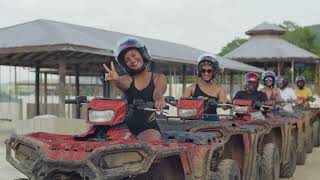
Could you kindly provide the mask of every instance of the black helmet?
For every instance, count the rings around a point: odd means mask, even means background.
[[[250,90],[251,91],[256,91],[258,89],[259,83],[259,75],[257,73],[253,72],[249,72],[245,74],[244,77],[244,88],[247,90],[249,90],[249,87],[250,83],[255,83],[255,85],[254,89]]]
[[[124,56],[127,51],[131,49],[137,49],[141,55],[144,61],[144,64],[147,69],[150,69],[151,63],[151,57],[144,43],[138,39],[133,37],[126,37],[119,40],[118,40],[114,53],[115,58],[117,61],[124,69],[129,75],[134,75],[135,73],[135,71],[134,71],[127,67],[127,66],[124,60]]]
[[[283,89],[287,87],[289,83],[289,81],[287,77],[283,76],[277,76],[275,81],[278,88]]]
[[[199,77],[201,77],[201,70],[202,66],[206,63],[208,63],[212,66],[213,70],[212,79],[215,78],[216,75],[221,71],[219,66],[219,62],[217,61],[216,56],[215,56],[211,54],[202,54],[204,55],[200,55],[198,59],[198,72],[197,72]]]
[[[262,79],[265,86],[266,84],[265,80],[267,77],[271,77],[273,80],[272,86],[274,86],[275,82],[276,74],[272,71],[267,71],[262,74]]]

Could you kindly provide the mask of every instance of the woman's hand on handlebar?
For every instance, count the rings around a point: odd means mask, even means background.
[[[156,108],[158,112],[162,112],[163,110],[166,106],[165,97],[160,98],[162,99],[155,100],[155,108]]]

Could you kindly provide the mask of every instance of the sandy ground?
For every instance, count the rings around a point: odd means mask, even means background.
[[[11,134],[12,130],[11,123],[5,122],[1,122],[0,120],[0,180],[11,180],[19,178],[24,178],[26,177],[8,163],[5,159],[5,149],[4,140]],[[294,177],[290,178],[290,179],[291,180],[312,180],[319,179],[320,175],[320,148],[313,148],[313,153],[308,155],[306,165],[301,166],[297,166],[297,168]],[[284,180],[289,180],[289,179],[283,179]]]

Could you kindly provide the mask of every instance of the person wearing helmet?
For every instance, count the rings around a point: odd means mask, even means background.
[[[200,56],[199,55],[198,62],[197,72],[199,79],[200,77],[200,82],[195,84],[193,84],[186,88],[186,89],[182,96],[184,98],[188,97],[197,98],[205,98],[203,99],[210,98],[214,99],[217,101],[222,101],[222,102],[227,104],[228,100],[226,96],[226,92],[223,86],[214,82],[214,79],[220,72],[219,62],[217,61],[216,56],[209,54],[204,54]],[[212,114],[217,114],[217,109],[213,107],[208,109],[205,113]],[[226,107],[222,108],[226,110]]]
[[[132,104],[134,99],[142,99],[146,102],[152,101],[155,105],[155,107],[158,111],[162,111],[166,104],[164,97],[164,93],[166,92],[167,84],[166,77],[162,74],[154,73],[150,71],[151,57],[144,43],[138,39],[132,37],[128,37],[118,41],[115,51],[115,58],[118,63],[129,75],[125,75],[119,76],[114,66],[113,62],[111,62],[111,69],[104,64],[103,65],[107,72],[105,75],[105,80],[110,82],[115,86],[125,93],[129,105]],[[148,112],[136,110],[132,110],[132,116],[127,117],[125,121],[129,129],[138,139],[149,140],[157,140],[161,139],[160,129],[156,120],[154,112]]]
[[[279,88],[275,87],[275,80],[276,76],[274,72],[270,71],[267,71],[262,74],[262,79],[264,86],[265,87],[260,90],[263,92],[265,92],[268,98],[272,104],[275,104],[277,102],[281,102],[284,100],[281,97]]]
[[[240,99],[247,100],[251,100],[255,102],[259,102],[264,103],[268,101],[268,97],[267,96],[264,92],[260,91],[258,91],[259,81],[260,79],[258,74],[253,72],[249,72],[245,74],[244,79],[244,91],[238,91],[233,99]]]
[[[295,93],[298,99],[302,101],[302,105],[305,107],[309,107],[310,105],[308,100],[310,96],[311,98],[312,96],[312,90],[311,92],[310,88],[306,87],[305,86],[306,81],[304,76],[297,76],[295,81],[296,83],[297,88],[295,89]]]
[[[280,89],[280,93],[281,97],[284,101],[285,102],[295,102],[296,104],[300,104],[301,102],[297,97],[294,90],[290,87],[288,87],[289,81],[289,79],[285,76],[277,76],[276,79],[276,84],[279,89]]]

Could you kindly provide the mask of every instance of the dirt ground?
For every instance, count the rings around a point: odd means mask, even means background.
[[[11,123],[5,122],[0,122],[0,180],[11,180],[19,178],[24,178],[26,177],[8,163],[5,159],[5,149],[4,140],[11,134],[12,130]],[[291,180],[312,180],[319,179],[320,175],[320,148],[314,148],[313,153],[308,155],[306,165],[301,166],[297,166],[297,168],[294,177],[290,178],[290,179]],[[289,179],[283,179],[284,180],[289,180]]]

